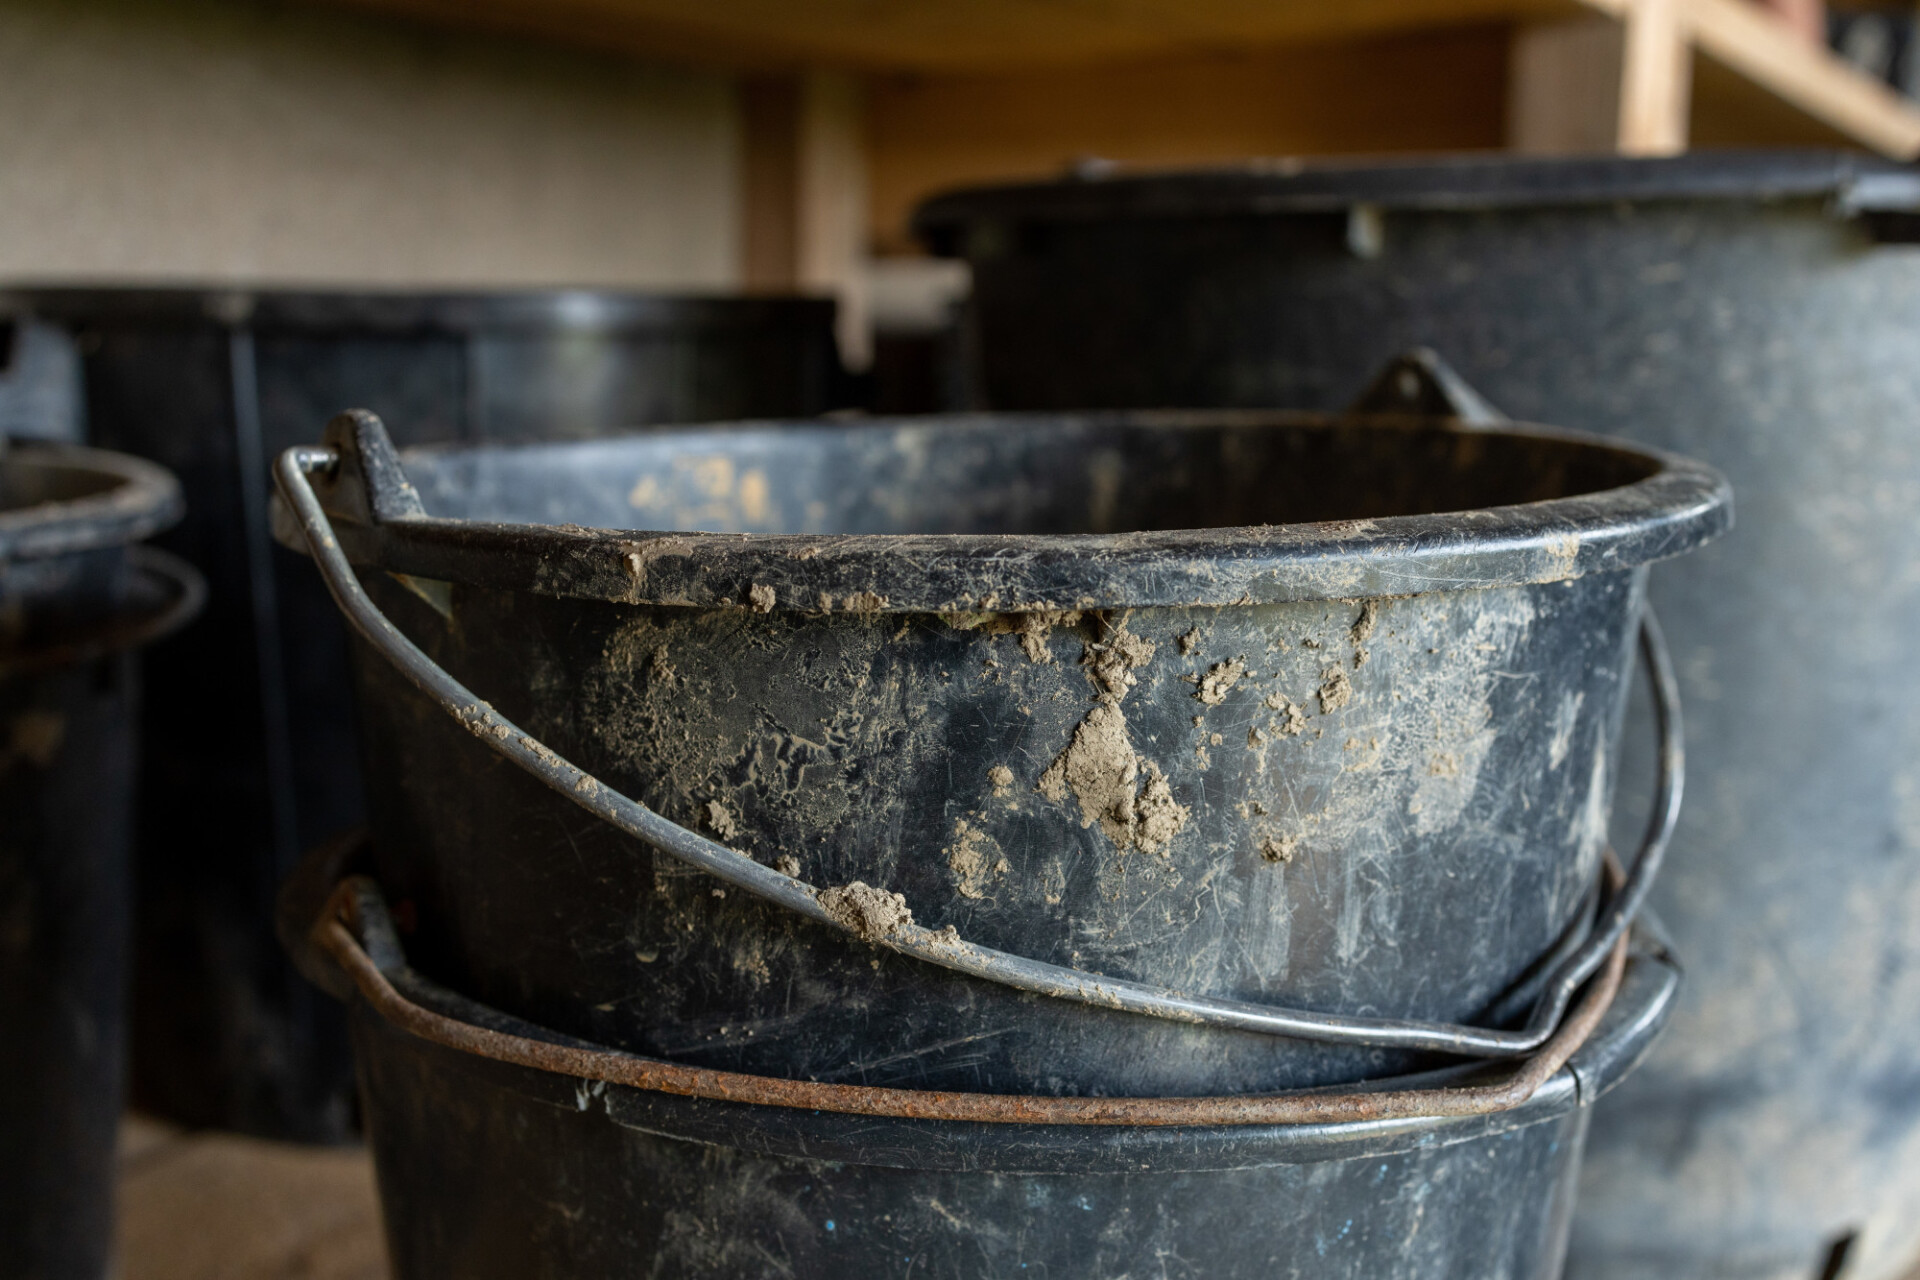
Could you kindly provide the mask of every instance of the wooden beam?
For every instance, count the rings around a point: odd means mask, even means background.
[[[1686,150],[1689,110],[1690,50],[1683,6],[1691,0],[1632,0],[1625,11],[1617,142],[1617,151],[1629,155],[1672,155]]]
[[[1618,146],[1621,114],[1621,73],[1624,45],[1622,24],[1610,17],[1593,16],[1564,22],[1525,25],[1515,32],[1510,51],[1506,140],[1509,149],[1529,155],[1575,155],[1613,152]]]
[[[852,367],[862,368],[870,357],[865,284],[868,245],[866,159],[862,85],[847,75],[812,71],[801,75],[751,77],[742,82],[740,93],[741,145],[741,277],[746,289],[767,292],[802,292],[834,296],[839,304],[838,327],[842,356]]]
[[[1700,52],[1767,89],[1776,96],[1882,154],[1901,159],[1920,158],[1920,109],[1885,85],[1861,73],[1823,49],[1810,48],[1785,25],[1744,0],[1687,0],[1692,40]]]

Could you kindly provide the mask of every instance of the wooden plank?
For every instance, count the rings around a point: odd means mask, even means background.
[[[1784,24],[1743,0],[1687,0],[1692,39],[1698,51],[1759,85],[1777,97],[1867,147],[1899,159],[1920,158],[1920,109],[1881,83],[1861,73],[1824,50],[1809,47]]]
[[[1575,15],[1587,0],[1045,0],[804,0],[412,0],[320,0],[329,3],[465,26],[533,34],[668,59],[747,69],[790,70],[812,65],[864,70],[1001,71],[1145,58],[1240,52],[1283,43],[1372,36],[1411,30]]]
[[[913,204],[938,189],[970,183],[1052,177],[1087,156],[1142,167],[1233,162],[1255,157],[1497,149],[1504,145],[1509,29],[1502,24],[1424,33],[1031,73],[879,76],[868,81],[868,131],[873,227],[881,253],[914,253],[905,225]]]
[[[842,356],[854,369],[863,368],[870,358],[865,286],[868,214],[863,86],[850,75],[818,71],[792,75],[763,75],[746,78],[741,86],[741,250],[743,283],[749,291],[804,292],[834,296],[839,304],[838,328]]]
[[[1686,150],[1689,97],[1690,50],[1683,7],[1690,0],[1631,0],[1624,17],[1617,151],[1629,155],[1672,155]]]
[[[1612,152],[1618,145],[1621,113],[1621,73],[1624,44],[1622,24],[1611,17],[1587,17],[1565,22],[1525,25],[1514,34],[1509,71],[1507,141],[1509,149],[1528,155],[1573,155]]]

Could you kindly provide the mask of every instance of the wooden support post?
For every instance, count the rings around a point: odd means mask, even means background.
[[[1624,155],[1669,155],[1683,152],[1687,147],[1691,72],[1691,34],[1686,23],[1685,0],[1631,0],[1625,10],[1617,148]]]
[[[1516,30],[1510,52],[1507,136],[1510,149],[1530,155],[1603,154],[1617,150],[1622,106],[1621,85],[1624,39],[1622,24],[1611,17],[1597,16],[1567,21],[1524,26]]]
[[[1618,153],[1632,155],[1665,155],[1686,150],[1690,101],[1691,49],[1686,0],[1597,0],[1609,14],[1520,28],[1513,39],[1509,77],[1508,141],[1512,149],[1531,154]]]
[[[838,332],[843,359],[853,368],[863,368],[872,358],[866,291],[868,236],[864,115],[860,83],[848,76],[818,71],[798,75],[749,78],[742,85],[742,278],[748,290],[829,294],[839,303]]]

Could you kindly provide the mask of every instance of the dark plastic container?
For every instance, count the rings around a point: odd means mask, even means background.
[[[0,296],[11,313],[72,332],[83,354],[89,439],[168,464],[185,484],[191,515],[164,543],[202,569],[212,585],[208,614],[191,632],[150,655],[151,711],[141,753],[149,782],[137,828],[141,885],[132,1055],[134,1093],[142,1106],[184,1123],[311,1141],[341,1140],[351,1133],[351,1062],[339,1013],[287,969],[270,932],[272,893],[303,850],[365,818],[350,705],[337,694],[346,672],[345,646],[331,606],[306,569],[272,544],[266,521],[269,459],[346,405],[365,404],[391,415],[408,443],[575,438],[656,422],[819,412],[834,406],[839,388],[831,301],[792,298],[717,299],[579,292],[422,295],[264,291],[27,289]]]
[[[112,1234],[113,1157],[122,1101],[124,1054],[123,1016],[131,909],[130,842],[138,694],[133,649],[181,622],[199,605],[199,582],[184,565],[131,543],[179,519],[179,486],[160,468],[124,456],[73,447],[13,443],[0,436],[0,1154],[0,1276],[10,1280],[97,1280],[106,1273]]]
[[[1110,1126],[998,1123],[868,1116],[690,1098],[513,1066],[415,1038],[356,1000],[354,1027],[391,1255],[400,1280],[444,1276],[602,1280],[638,1274],[760,1277],[1049,1275],[1058,1278],[1136,1275],[1143,1259],[1167,1274],[1234,1280],[1470,1276],[1501,1280],[1549,1280],[1559,1274],[1589,1105],[1634,1067],[1669,1011],[1679,975],[1657,947],[1641,946],[1627,965],[1623,984],[1589,1041],[1523,1105],[1497,1114],[1282,1125]],[[398,962],[388,972],[408,995],[473,1025],[529,1030],[435,987]]]
[[[341,563],[335,588],[362,630],[355,670],[374,800],[369,871],[390,898],[420,973],[544,1034],[689,1066],[801,1081],[1047,1097],[1243,1094],[1377,1079],[1434,1065],[1433,1041],[1250,1030],[1247,1010],[1490,1026],[1533,974],[1582,942],[1592,915],[1632,642],[1648,561],[1682,552],[1725,528],[1731,510],[1719,477],[1684,460],[1536,428],[1474,429],[1450,419],[1211,414],[749,424],[585,444],[392,452],[376,419],[343,417],[328,432],[335,454],[293,450],[281,460],[282,487],[315,544],[363,566],[366,601]],[[412,1266],[466,1256],[467,1238],[424,1219],[395,1248]],[[572,1181],[558,1152],[506,1195],[538,1197]],[[1563,1185],[1532,1165],[1523,1218],[1543,1220]],[[592,1268],[644,1265],[647,1245],[609,1245]],[[653,1176],[609,1164],[609,1207]],[[386,1192],[396,1207],[424,1194],[411,1165]],[[1252,1265],[1247,1235],[1208,1247]],[[391,1121],[403,1146],[434,1114]],[[368,1089],[402,1087],[374,1057]],[[387,1091],[368,1112],[420,1105]],[[1197,1217],[1175,1233],[1200,1245]]]
[[[1690,972],[1673,1030],[1646,1066],[1595,1118],[1570,1268],[1575,1277],[1900,1277],[1920,1258],[1920,903],[1920,692],[1905,641],[1920,625],[1920,247],[1920,170],[1844,154],[1704,154],[1681,159],[1545,161],[1479,158],[1387,165],[1283,165],[954,193],[919,210],[921,234],[974,264],[970,337],[976,390],[994,407],[1340,404],[1387,354],[1413,344],[1432,345],[1499,408],[1682,451],[1722,467],[1742,496],[1741,530],[1658,577],[1653,591],[1681,672],[1695,795],[1654,902]]]

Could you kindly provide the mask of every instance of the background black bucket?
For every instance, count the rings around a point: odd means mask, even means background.
[[[1907,644],[1920,619],[1920,249],[1913,248],[1920,172],[1842,154],[1706,154],[1676,160],[1534,161],[1492,159],[1131,177],[955,194],[920,209],[921,234],[974,264],[970,338],[975,389],[993,407],[1342,404],[1387,354],[1415,343],[1435,347],[1499,408],[1687,452],[1723,467],[1742,497],[1741,531],[1657,578],[1653,593],[1673,642],[1689,716],[1694,797],[1654,903],[1689,966],[1689,985],[1666,1043],[1594,1123],[1570,1270],[1577,1277],[1787,1277],[1904,1275],[1920,1245],[1920,824],[1920,695]]]
[[[105,1274],[111,1242],[113,1157],[122,1101],[124,1054],[123,1011],[132,905],[128,850],[134,793],[137,690],[133,648],[183,622],[200,603],[198,577],[175,559],[130,544],[180,518],[179,486],[162,469],[120,455],[62,446],[11,444],[0,438],[0,1029],[0,1278],[95,1280]]]
[[[76,337],[83,359],[88,436],[93,443],[162,461],[182,478],[191,514],[163,543],[202,569],[212,585],[206,619],[150,656],[149,724],[141,748],[149,785],[138,823],[139,906],[132,1059],[134,1095],[141,1106],[184,1123],[303,1140],[339,1140],[350,1133],[351,1063],[340,1016],[287,969],[270,932],[272,893],[302,850],[365,819],[350,706],[338,693],[346,678],[345,648],[332,608],[308,571],[272,544],[265,515],[269,460],[347,404],[367,404],[393,416],[408,443],[580,437],[656,422],[820,412],[836,405],[841,390],[831,301],[799,298],[711,299],[577,292],[429,295],[171,290],[31,289],[0,297],[25,334],[57,324]]]

